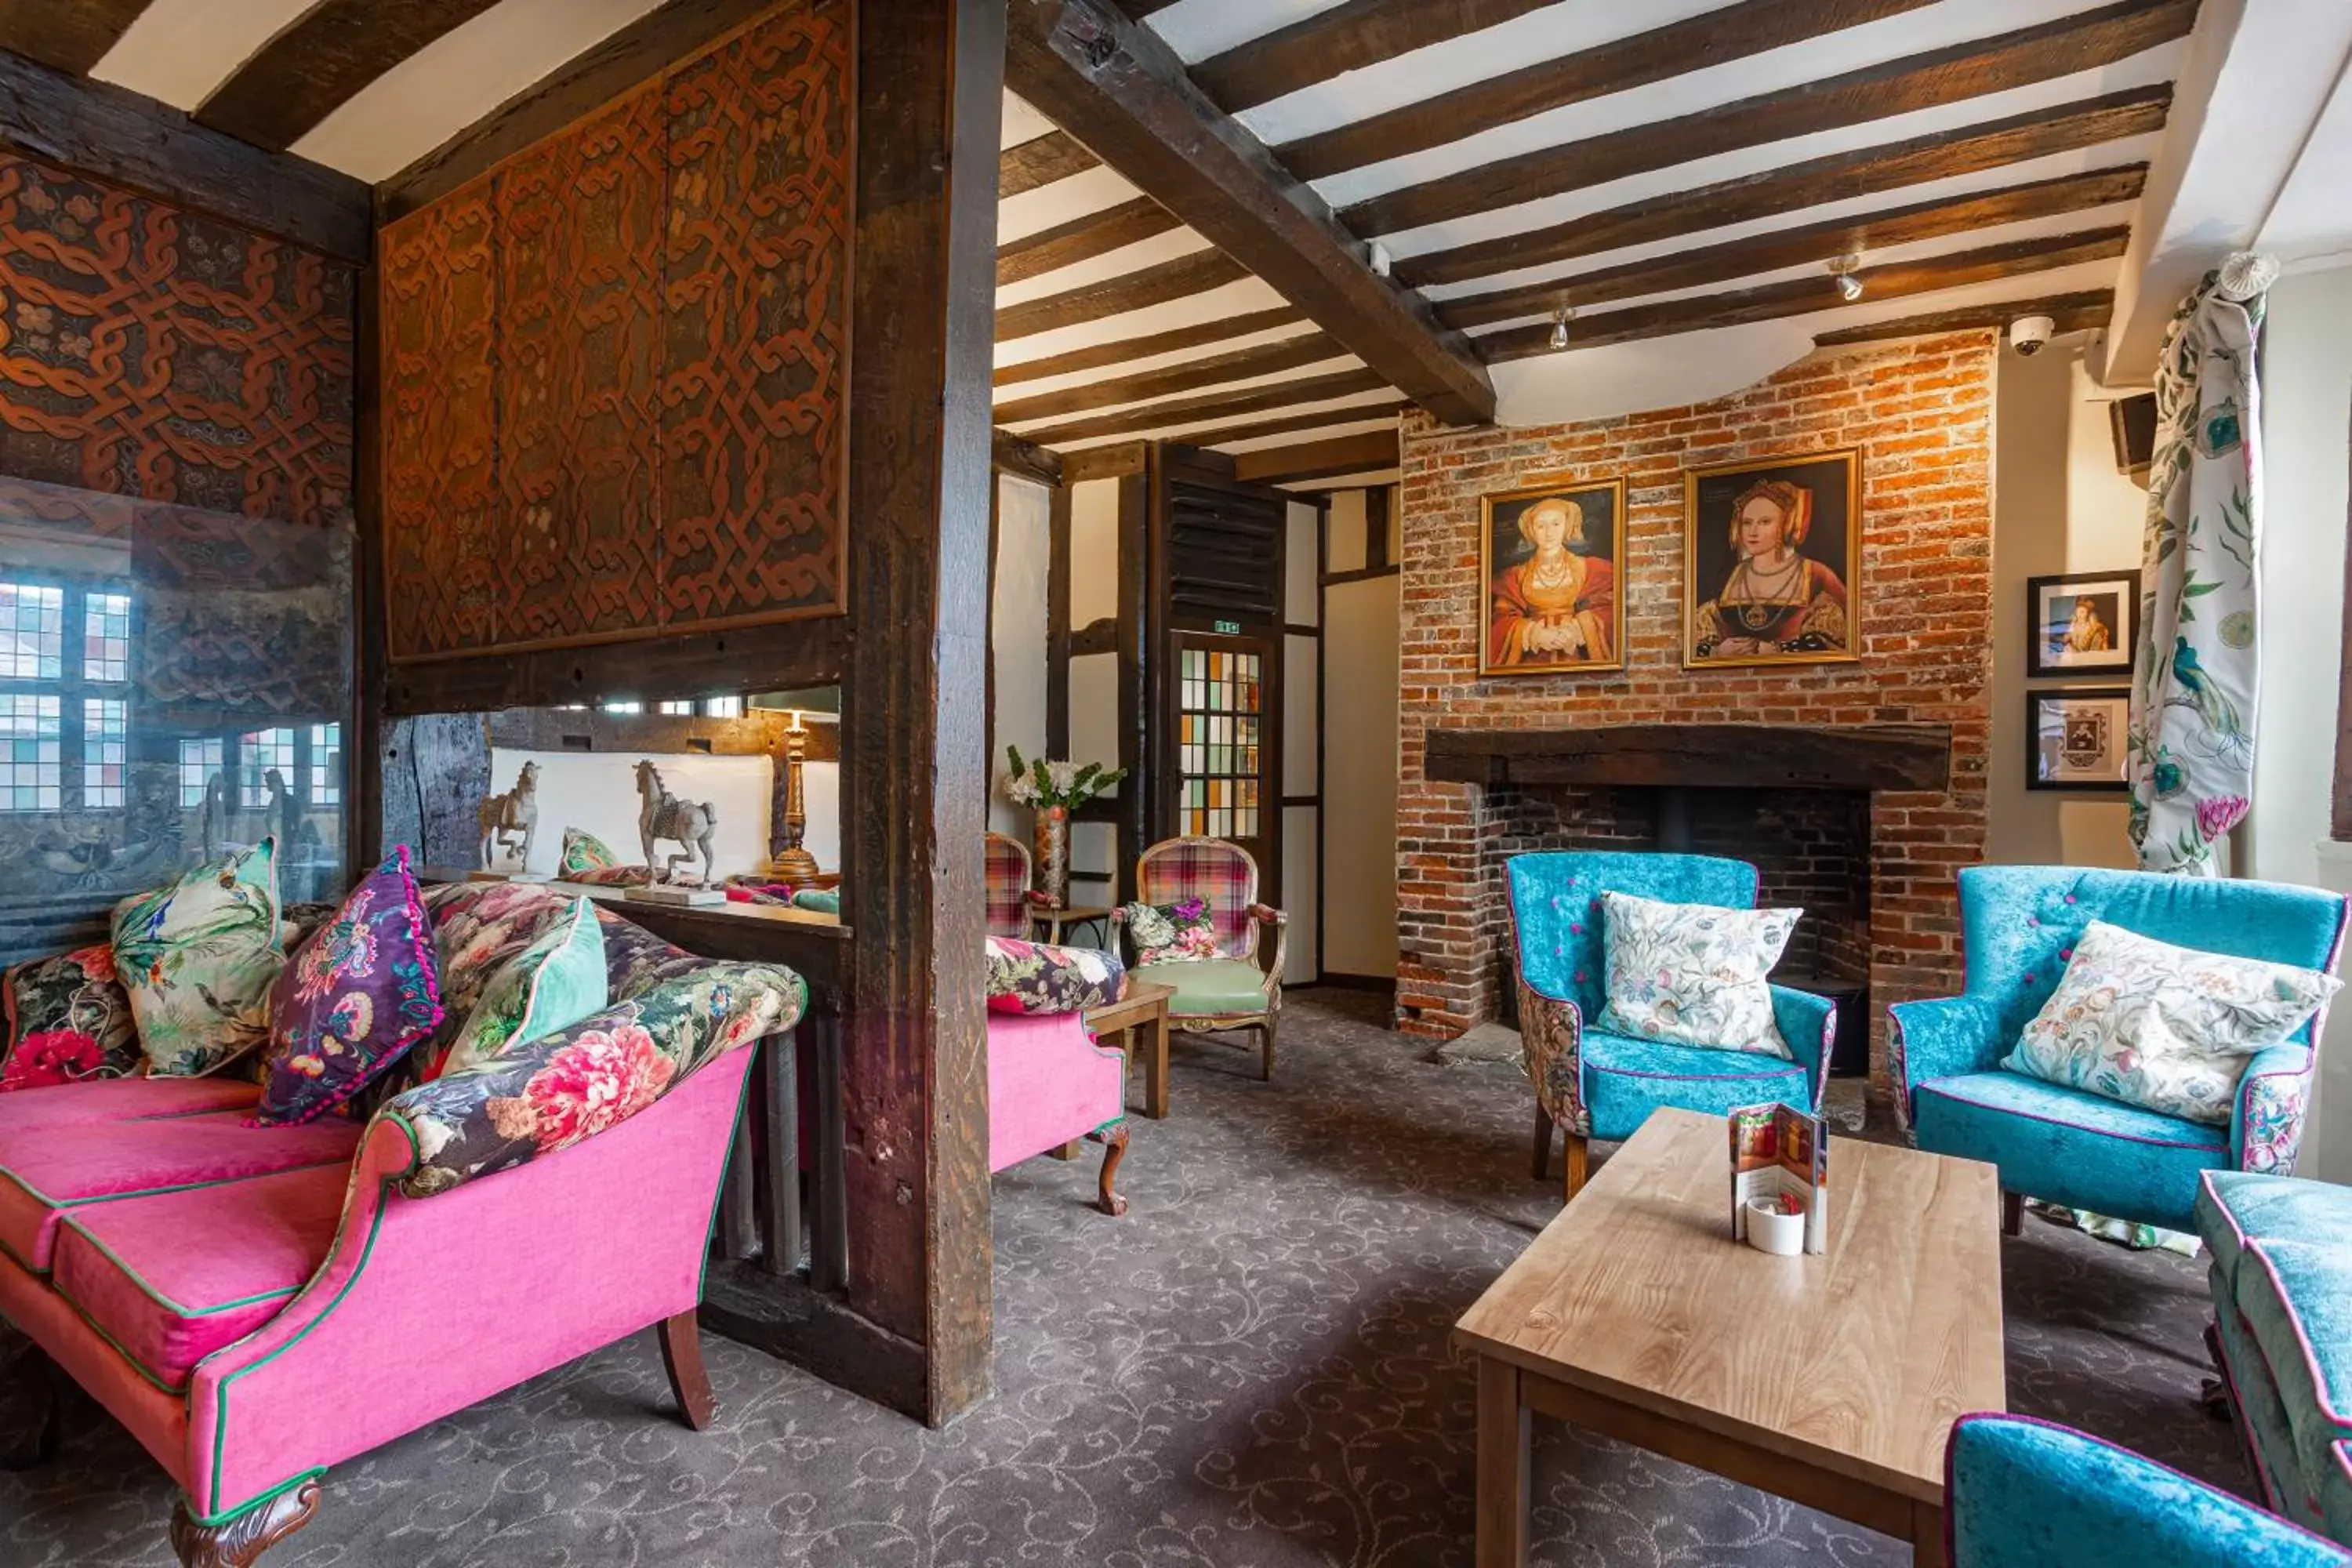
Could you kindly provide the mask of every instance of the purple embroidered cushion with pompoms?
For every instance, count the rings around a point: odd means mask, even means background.
[[[404,1053],[432,1031],[443,1016],[431,931],[403,845],[353,889],[334,916],[307,941],[281,973],[270,994],[270,1037],[263,1065],[263,1089],[252,1123],[268,1126],[309,1121],[341,1103],[398,1061]]]

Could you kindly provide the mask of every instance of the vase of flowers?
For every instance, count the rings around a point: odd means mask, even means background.
[[[1033,871],[1036,890],[1045,895],[1057,909],[1067,904],[1069,871],[1068,856],[1070,813],[1116,786],[1125,777],[1125,769],[1037,758],[1024,762],[1016,745],[1008,747],[1009,772],[1003,786],[1007,798],[1035,810]]]

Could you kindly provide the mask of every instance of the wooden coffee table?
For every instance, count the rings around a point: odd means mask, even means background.
[[[1144,1058],[1146,1117],[1157,1120],[1168,1117],[1169,1037],[1168,1004],[1175,994],[1174,987],[1161,984],[1130,980],[1126,994],[1118,1002],[1085,1011],[1085,1024],[1100,1038],[1117,1032],[1131,1064],[1137,1057],[1138,1030],[1149,1030],[1150,1054]]]
[[[1919,1564],[1943,1564],[1943,1456],[1951,1424],[1960,1414],[2005,1406],[1999,1247],[2000,1198],[1994,1166],[1838,1137],[1829,1150],[1829,1249],[1819,1257],[1775,1258],[1729,1239],[1729,1161],[1723,1118],[1659,1110],[1455,1325],[1455,1340],[1477,1360],[1476,1562],[1480,1568],[1518,1568],[1527,1559],[1530,1413],[1540,1412],[1912,1542]]]

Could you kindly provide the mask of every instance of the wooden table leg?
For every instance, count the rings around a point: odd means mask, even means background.
[[[1915,1501],[1913,1510],[1914,1519],[1913,1542],[1915,1552],[1915,1568],[1948,1568],[1948,1555],[1946,1548],[1944,1509],[1929,1504]]]
[[[1525,1568],[1528,1553],[1531,1415],[1520,1399],[1520,1375],[1516,1365],[1484,1354],[1478,1358],[1475,1505],[1475,1568]]]
[[[1169,1113],[1169,1046],[1170,1026],[1164,1007],[1156,1015],[1152,1025],[1150,1050],[1146,1077],[1146,1115],[1151,1119],[1165,1120]]]

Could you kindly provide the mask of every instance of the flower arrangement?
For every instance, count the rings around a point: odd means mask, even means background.
[[[1024,762],[1016,745],[1007,746],[1010,770],[1003,785],[1005,796],[1017,804],[1035,807],[1074,809],[1113,789],[1126,775],[1124,768],[1105,768],[1096,762],[1081,765],[1072,762],[1038,758]]]

